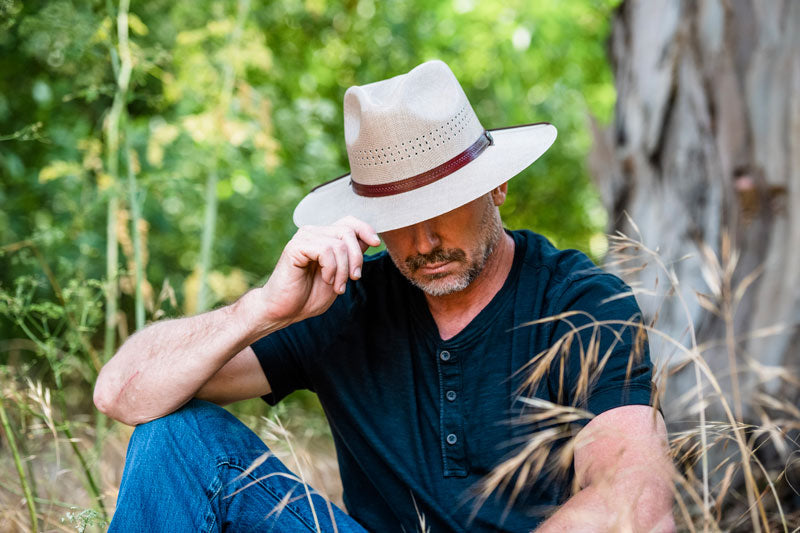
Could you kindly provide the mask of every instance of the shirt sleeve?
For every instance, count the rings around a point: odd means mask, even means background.
[[[261,397],[270,405],[275,405],[285,397],[296,390],[311,388],[310,382],[303,359],[302,354],[306,352],[307,348],[303,346],[298,346],[296,341],[305,337],[300,330],[305,329],[299,323],[273,333],[260,339],[251,345],[254,352],[268,381],[271,392]]]
[[[292,392],[304,389],[314,391],[316,360],[329,350],[339,335],[349,324],[348,318],[354,306],[354,282],[350,281],[344,295],[339,296],[325,313],[288,326],[256,341],[251,346],[269,383],[271,392],[261,397],[270,405],[275,405]]]
[[[566,283],[551,315],[562,317],[554,323],[551,345],[554,355],[548,375],[549,386],[558,403],[584,409],[596,415],[613,408],[625,405],[652,405],[652,365],[649,354],[649,347],[640,309],[630,288],[616,276],[608,273],[598,273]]]

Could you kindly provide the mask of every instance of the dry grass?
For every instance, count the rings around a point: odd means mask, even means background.
[[[36,416],[33,422],[18,430],[26,440],[24,463],[29,466],[28,479],[35,480],[37,518],[42,531],[104,531],[106,523],[95,509],[93,499],[82,478],[81,466],[70,453],[70,448],[59,433],[57,421]],[[342,488],[332,441],[322,413],[305,409],[297,403],[287,403],[272,411],[269,417],[243,416],[244,420],[268,445],[273,453],[293,471],[298,473],[297,481],[303,481],[336,505],[342,506]],[[100,457],[93,460],[91,466],[98,475],[101,492],[109,513],[113,513],[123,469],[126,451],[132,428],[116,423],[112,430],[105,436]],[[0,533],[31,531],[30,520],[11,455],[4,452],[0,456]],[[93,420],[87,416],[76,416],[73,421],[77,443],[88,455],[92,453],[96,436],[93,430]],[[24,397],[17,397],[33,409],[45,399],[46,391],[32,382],[16,391],[5,390],[7,397],[25,393]],[[281,423],[284,419],[297,421],[287,428]],[[289,497],[307,497],[307,493]]]
[[[647,320],[600,320],[568,312],[527,324],[561,321],[573,324],[571,330],[548,349],[535,356],[523,370],[526,379],[520,392],[525,414],[510,423],[549,426],[519,442],[516,454],[502,463],[475,490],[474,511],[495,494],[510,495],[509,504],[523,493],[532,478],[561,475],[571,468],[579,422],[593,416],[577,406],[589,395],[613,348],[601,350],[597,335],[611,331],[622,343],[621,329],[629,328],[635,332],[628,371],[640,356],[645,337],[668,349],[656,359],[654,378],[659,393],[654,402],[664,410],[669,423],[669,449],[675,468],[673,475],[676,520],[680,531],[800,531],[800,446],[795,439],[800,432],[800,408],[789,400],[767,394],[761,384],[777,379],[782,382],[784,397],[798,398],[800,379],[786,368],[768,367],[737,349],[742,342],[787,332],[781,325],[750,332],[733,331],[733,316],[746,291],[758,277],[758,271],[733,284],[738,254],[725,239],[719,258],[707,248],[703,250],[703,265],[707,288],[696,296],[704,309],[727,324],[722,338],[699,340],[673,267],[639,240],[620,234],[610,238],[610,265],[624,277],[650,267],[659,270],[655,289],[631,283],[636,298],[677,299],[686,316],[686,326],[678,339],[664,332],[658,322],[658,312]],[[83,450],[109,511],[114,507],[129,430],[118,426],[100,440],[95,433],[96,422],[90,417],[72,417],[73,442],[66,442],[64,423],[47,389],[16,374],[5,378],[2,399],[21,427],[13,429],[19,439],[25,478],[34,486],[36,515],[43,530],[97,530],[103,523],[73,450]],[[273,452],[301,479],[341,507],[341,484],[330,434],[320,413],[311,418],[298,404],[279,405],[270,418],[245,417],[245,422],[263,438]],[[29,531],[30,521],[19,476],[9,453],[0,456],[0,531]],[[574,399],[570,404],[561,405],[540,400],[530,394],[554,364],[558,365],[568,353],[580,355],[582,371],[575,391],[562,396]],[[712,370],[705,357],[710,350],[727,350],[729,371],[724,376]],[[675,394],[669,382],[676,374],[689,372],[694,378],[694,386]],[[759,378],[755,386],[744,389],[738,379],[743,369]],[[422,514],[418,513],[421,532],[429,529]],[[289,495],[286,499],[310,497],[307,493]],[[551,451],[556,443],[562,444],[554,456]],[[294,421],[288,428],[280,421]]]
[[[29,413],[30,418],[23,427],[15,428],[25,449],[23,461],[26,466],[27,479],[35,488],[36,515],[42,531],[87,531],[100,530],[104,522],[91,493],[87,488],[82,467],[72,452],[72,444],[80,448],[90,460],[89,466],[95,474],[104,500],[112,510],[118,489],[128,439],[130,432],[120,428],[106,439],[99,457],[93,455],[94,440],[93,420],[85,416],[75,416],[73,421],[73,443],[67,442],[61,431],[61,423],[51,419],[40,418]],[[10,455],[3,452],[0,456],[0,532],[31,531],[31,522]],[[37,404],[32,400],[28,407],[33,407]],[[33,387],[27,391],[33,393]]]
[[[591,419],[593,415],[575,407],[589,394],[613,347],[601,353],[596,341],[599,330],[618,331],[626,327],[638,328],[640,340],[646,335],[671,348],[672,356],[659,358],[654,377],[658,393],[653,402],[664,410],[670,423],[669,448],[675,467],[673,479],[678,528],[683,531],[800,531],[799,489],[800,457],[800,446],[795,438],[800,430],[800,409],[789,400],[765,394],[762,384],[777,378],[783,382],[785,395],[797,398],[800,380],[786,368],[765,367],[756,359],[740,353],[739,345],[744,341],[787,332],[787,327],[779,325],[747,333],[733,331],[733,316],[748,287],[757,279],[759,271],[743,277],[737,285],[732,284],[739,255],[724,238],[719,258],[707,247],[703,248],[703,275],[711,294],[696,292],[702,308],[725,321],[725,338],[699,342],[675,272],[657,253],[638,240],[619,234],[610,238],[611,265],[624,277],[647,268],[658,268],[657,281],[667,279],[661,290],[647,289],[632,282],[632,293],[638,298],[676,298],[686,317],[686,330],[679,340],[659,328],[657,311],[649,322],[593,320],[573,328],[548,349],[534,357],[524,370],[527,374],[522,400],[535,408],[512,423],[550,423],[549,429],[532,433],[513,456],[501,463],[482,483],[475,505],[481,505],[491,494],[504,493],[513,479],[510,499],[517,498],[528,482],[542,475],[565,474],[571,466],[577,431],[572,424],[581,419]],[[524,395],[534,391],[551,367],[566,358],[581,341],[579,334],[591,331],[589,343],[578,347],[583,368],[570,405],[557,405]],[[694,372],[696,385],[675,398],[667,396],[672,376],[688,370]],[[728,352],[729,374],[721,377],[710,368],[704,356],[710,350],[722,347]],[[739,380],[741,363],[759,379],[743,396]],[[527,324],[574,320],[577,314],[569,312]],[[629,369],[641,353],[637,346],[630,353]],[[567,441],[555,457],[550,453],[554,443]],[[718,420],[709,420],[709,412],[723,416]]]

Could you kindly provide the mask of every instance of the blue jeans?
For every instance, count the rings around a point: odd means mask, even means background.
[[[173,532],[260,531],[286,532],[331,531],[364,533],[365,529],[352,518],[305,485],[276,458],[252,431],[221,407],[201,400],[193,400],[173,414],[136,427],[130,441],[116,509],[109,531]],[[254,468],[249,468],[266,455],[267,459]]]

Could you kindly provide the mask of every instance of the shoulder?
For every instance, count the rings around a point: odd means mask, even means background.
[[[595,307],[603,303],[618,302],[611,307],[638,307],[630,287],[619,277],[600,268],[583,252],[573,249],[558,249],[545,237],[529,230],[513,231],[516,241],[526,246],[523,267],[523,276],[534,279],[544,293],[545,301],[549,303],[550,310],[555,313],[574,307]]]
[[[575,249],[558,249],[546,237],[528,230],[517,230],[512,233],[517,244],[521,244],[525,247],[524,264],[529,269],[544,270],[552,283],[567,284],[580,279],[604,273],[585,253]]]

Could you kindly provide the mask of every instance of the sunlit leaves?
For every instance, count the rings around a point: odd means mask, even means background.
[[[346,88],[399,74],[430,58],[440,58],[452,66],[484,125],[490,128],[540,121],[552,122],[559,128],[559,140],[547,154],[513,181],[503,213],[508,227],[530,227],[564,244],[601,253],[604,212],[587,177],[584,161],[589,145],[588,112],[607,120],[615,97],[603,46],[613,1],[548,2],[400,1],[382,2],[367,0],[344,3],[315,0],[252,1],[238,46],[231,46],[230,35],[236,24],[236,3],[208,0],[190,2],[134,2],[128,21],[134,65],[125,131],[139,167],[137,175],[144,217],[150,225],[148,279],[155,287],[168,278],[179,288],[195,268],[203,222],[204,185],[209,170],[216,167],[219,210],[213,268],[237,267],[258,279],[265,277],[294,228],[290,216],[294,205],[312,187],[347,171],[348,165],[342,131],[342,98]],[[102,128],[113,93],[113,55],[116,13],[108,13],[105,2],[27,2],[7,34],[0,38],[0,68],[14,75],[0,80],[0,134],[12,140],[0,145],[0,173],[4,178],[0,198],[15,198],[0,218],[0,242],[8,242],[50,225],[61,228],[62,240],[52,241],[47,253],[74,267],[76,276],[101,277],[105,191],[112,185],[105,168]],[[39,122],[37,136],[49,143],[19,143],[13,133]],[[235,82],[228,105],[221,101],[224,72],[231,71]]]

